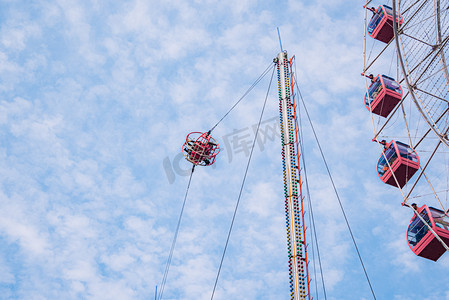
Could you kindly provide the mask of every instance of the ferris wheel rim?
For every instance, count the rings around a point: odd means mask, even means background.
[[[408,89],[412,100],[417,108],[417,109],[429,127],[445,146],[449,148],[449,142],[447,138],[447,132],[449,128],[445,130],[444,134],[438,133],[435,122],[429,120],[429,112],[424,112],[419,102],[415,93],[415,87],[410,84],[409,77],[409,72],[407,72],[404,61],[404,57],[401,51],[401,47],[399,43],[400,32],[396,22],[392,22],[393,26],[394,37],[396,48],[398,61],[402,71],[404,79]],[[392,0],[392,5],[393,15],[396,16],[396,0]],[[443,58],[445,53],[440,48],[439,53],[443,52]],[[439,3],[441,0],[435,0]],[[449,80],[449,74],[447,79]],[[426,0],[423,4],[427,2]],[[447,73],[447,68],[445,70]],[[402,44],[402,38],[401,41]],[[408,70],[408,64],[407,67]],[[447,111],[444,112],[447,113]]]
[[[441,26],[440,11],[441,13],[440,4],[440,0],[436,0],[436,19],[435,21],[437,38],[440,45],[442,42]],[[440,51],[439,55],[441,60],[443,74],[444,74],[446,82],[446,85],[449,91],[449,73],[447,69],[447,66],[445,58],[444,51]]]

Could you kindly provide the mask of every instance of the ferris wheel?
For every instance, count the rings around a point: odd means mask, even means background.
[[[377,173],[383,182],[399,189],[403,198],[402,205],[412,208],[414,214],[407,231],[407,241],[412,251],[418,255],[436,261],[449,247],[449,217],[448,213],[449,195],[449,76],[447,64],[449,57],[449,0],[394,0],[388,4],[378,3],[377,9],[372,1],[367,1],[365,7],[364,65],[362,74],[366,79],[365,106],[371,114],[374,136],[373,141],[377,142],[382,152],[377,164]]]

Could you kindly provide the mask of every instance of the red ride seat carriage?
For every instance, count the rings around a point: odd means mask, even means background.
[[[219,145],[216,140],[211,137],[209,132],[204,133],[198,132],[192,132],[187,135],[185,143],[183,145],[183,153],[187,160],[195,165],[206,166],[212,165],[216,161],[216,156],[220,151]]]
[[[421,217],[420,218],[415,214],[411,220],[407,230],[407,241],[410,248],[416,255],[435,261],[436,261],[447,251],[443,245],[429,229],[430,226],[446,245],[449,245],[449,218],[447,214],[441,210],[424,205],[416,210]],[[424,220],[427,225],[422,221]]]
[[[392,8],[386,5],[380,5],[375,11],[373,7],[372,10],[374,14],[371,19],[368,25],[367,30],[368,34],[373,38],[388,44],[394,36],[393,25],[393,15]],[[401,15],[396,18],[396,22],[398,27],[403,24],[403,19]]]
[[[398,141],[392,141],[385,145],[385,149],[378,161],[377,168],[378,175],[382,181],[393,186],[402,188],[413,175],[415,174],[419,167],[419,158],[414,149],[407,145]]]
[[[385,75],[379,75],[373,78],[371,74],[369,78],[372,78],[372,82],[368,89],[368,91],[365,95],[365,105],[369,111],[375,114],[379,115],[383,117],[387,117],[394,108],[400,101],[402,98],[403,92],[401,86],[392,78]]]

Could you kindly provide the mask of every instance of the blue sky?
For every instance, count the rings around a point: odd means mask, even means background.
[[[300,87],[321,142],[378,299],[449,299],[449,289],[446,278],[449,261],[447,254],[436,263],[416,257],[408,248],[404,234],[412,213],[400,205],[402,197],[398,190],[381,183],[375,170],[380,151],[371,141],[373,134],[370,116],[363,103],[365,82],[360,75],[363,65],[364,3],[357,1],[269,1],[262,3],[253,0],[141,1],[108,2],[102,1],[3,1],[0,5],[0,290],[3,299],[152,299],[156,285],[160,285],[188,180],[184,173],[190,166],[186,161],[177,159],[186,134],[192,131],[207,131],[220,119],[270,63],[280,50],[276,28],[280,28],[284,50],[295,56]],[[224,244],[247,161],[246,149],[225,147],[225,141],[237,130],[248,144],[254,138],[253,125],[257,123],[269,81],[268,77],[213,131],[222,148],[215,167],[197,168],[194,174],[163,299],[210,299]],[[280,140],[268,134],[262,144],[257,144],[214,299],[287,299],[289,294]],[[328,299],[372,299],[371,295],[310,129],[304,120],[304,143],[308,174]],[[277,92],[273,86],[264,116],[264,129],[276,128]],[[388,65],[393,54],[384,59]],[[322,292],[315,299],[324,299]]]

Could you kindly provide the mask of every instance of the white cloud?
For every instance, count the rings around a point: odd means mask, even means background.
[[[34,258],[48,254],[50,247],[47,233],[41,228],[35,225],[36,217],[35,215],[30,221],[28,217],[27,219],[28,210],[23,207],[25,201],[19,196],[9,198],[8,196],[2,193],[1,196],[2,205],[4,209],[2,212],[2,216],[0,219],[0,230],[7,239],[9,243],[18,243],[23,249],[26,256]]]

